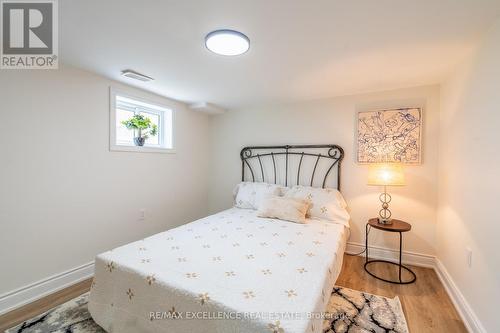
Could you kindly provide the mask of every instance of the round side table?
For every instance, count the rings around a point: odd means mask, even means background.
[[[389,283],[398,284],[410,284],[416,281],[416,275],[410,268],[403,265],[402,262],[402,233],[407,232],[411,230],[411,226],[409,223],[399,220],[393,219],[391,220],[392,224],[382,224],[378,222],[378,218],[372,218],[367,222],[365,229],[366,260],[364,266],[365,271],[372,276],[378,279]],[[395,232],[399,233],[399,263],[397,263],[385,260],[370,260],[369,257],[368,236],[369,226],[383,231],[390,232]],[[368,265],[377,262],[387,263],[399,267],[399,280],[390,280],[382,278],[369,271]],[[408,280],[402,280],[402,270],[404,269],[412,275],[412,278]]]

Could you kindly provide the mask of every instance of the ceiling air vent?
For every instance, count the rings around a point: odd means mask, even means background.
[[[194,103],[189,105],[189,108],[192,110],[209,114],[223,114],[226,110],[218,106],[211,103],[203,102],[197,102],[199,103]]]
[[[130,78],[144,82],[146,82],[153,81],[154,79],[150,77],[139,73],[131,70],[126,70],[122,71],[121,75],[125,77]]]

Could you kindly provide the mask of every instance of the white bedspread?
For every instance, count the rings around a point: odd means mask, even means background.
[[[250,332],[321,332],[323,319],[309,314],[323,312],[341,268],[343,255],[349,230],[345,222],[336,223],[311,220],[305,225],[271,219],[258,218],[255,211],[233,208],[222,212],[115,249],[97,256],[95,263],[95,276],[89,300],[89,310],[94,320],[108,332]]]

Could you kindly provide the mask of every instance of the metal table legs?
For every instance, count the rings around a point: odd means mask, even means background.
[[[399,263],[397,263],[385,260],[369,260],[368,235],[368,229],[369,225],[366,223],[365,232],[366,259],[364,266],[365,271],[372,276],[378,279],[389,283],[398,284],[410,284],[416,281],[416,275],[411,269],[407,267],[402,264],[402,232],[399,232]],[[395,280],[390,280],[382,278],[369,271],[367,266],[372,263],[376,263],[377,262],[387,263],[399,267],[399,280],[393,281]],[[405,281],[402,280],[402,271],[403,269],[410,273],[413,277],[409,280]]]

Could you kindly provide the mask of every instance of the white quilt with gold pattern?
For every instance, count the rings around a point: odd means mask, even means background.
[[[258,218],[254,210],[233,208],[222,212],[115,249],[97,256],[95,263],[95,276],[89,300],[89,310],[94,320],[108,332],[173,332],[177,333],[236,332],[282,332],[322,332],[322,313],[325,309],[332,289],[340,271],[349,230],[346,221],[341,221],[337,224],[330,221],[308,220],[308,224],[299,224],[274,219]]]

